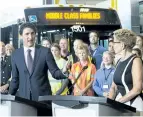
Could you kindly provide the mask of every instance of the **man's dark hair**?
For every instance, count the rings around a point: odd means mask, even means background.
[[[23,30],[26,28],[30,28],[34,30],[33,31],[36,33],[37,30],[34,24],[32,23],[24,23],[20,26],[19,33],[21,36],[23,34]]]
[[[98,38],[100,36],[99,33],[100,32],[94,31],[90,31],[89,34],[94,33],[97,35]]]

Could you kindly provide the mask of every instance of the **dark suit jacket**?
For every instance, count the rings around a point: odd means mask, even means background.
[[[51,87],[49,83],[47,72],[48,68],[49,69],[53,77],[57,79],[62,79],[66,77],[62,74],[62,73],[57,66],[53,57],[51,53],[50,49],[42,47],[43,46],[36,45],[35,50],[35,54],[33,66],[33,70],[31,74],[29,72],[26,65],[24,55],[24,48],[17,49],[13,54],[11,58],[12,62],[12,80],[10,86],[9,93],[13,95],[15,95],[18,89],[19,89],[19,96],[28,99],[30,99],[30,95],[32,94],[32,100],[38,100],[38,96],[49,95],[51,95]]]
[[[5,56],[4,59],[4,61],[1,61],[1,63],[0,70],[1,68],[0,73],[1,75],[0,86],[2,86],[6,84],[9,84],[9,80],[11,76],[11,57],[9,56]]]

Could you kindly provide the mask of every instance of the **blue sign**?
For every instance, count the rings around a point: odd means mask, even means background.
[[[29,21],[30,23],[34,23],[37,22],[37,16],[35,15],[30,15],[29,17],[28,15]]]

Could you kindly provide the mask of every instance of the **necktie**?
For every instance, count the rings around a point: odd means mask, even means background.
[[[31,74],[33,65],[33,61],[31,53],[31,50],[29,48],[27,51],[27,67],[30,74]]]

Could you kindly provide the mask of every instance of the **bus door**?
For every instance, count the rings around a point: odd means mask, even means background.
[[[54,43],[59,43],[59,40],[62,38],[66,38],[67,37],[66,34],[67,36],[66,31],[64,28],[64,30],[62,29],[58,29],[58,28],[55,30],[52,29],[50,30],[51,29],[47,30],[43,27],[43,29],[39,32],[38,37],[41,39],[38,40],[38,44],[40,44],[43,39],[49,40],[51,44]]]

